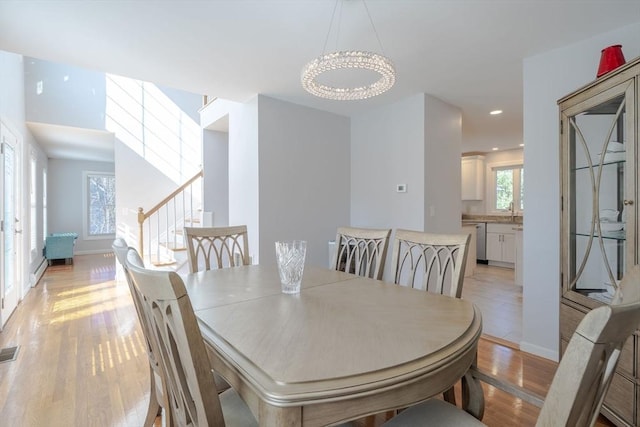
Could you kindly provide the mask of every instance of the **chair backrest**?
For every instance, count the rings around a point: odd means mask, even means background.
[[[144,312],[143,303],[139,294],[136,290],[129,272],[129,262],[139,267],[144,268],[144,263],[136,251],[128,246],[125,240],[121,238],[116,238],[112,244],[112,247],[117,258],[124,270],[125,275],[138,317],[146,344],[147,354],[150,366],[160,383],[157,389],[159,403],[165,408],[167,403],[164,399],[165,395],[164,389],[166,386],[162,375],[162,371],[159,364],[158,354],[159,350],[151,336],[151,330],[149,322]],[[131,250],[132,254],[128,254]]]
[[[617,365],[622,347],[626,341],[640,326],[640,300],[631,301],[623,299],[623,304],[602,306],[587,313],[575,331],[561,360],[538,418],[536,426],[593,426],[600,410]],[[633,283],[630,287],[640,287],[640,266],[634,266],[632,274],[625,275],[622,282]]]
[[[146,340],[148,341],[147,323],[143,314],[141,302],[137,293],[134,288],[133,283],[128,270],[127,260],[129,249],[130,249],[125,240],[121,238],[116,238],[112,244],[113,249],[117,259],[123,268],[125,275],[139,320]],[[155,361],[155,357],[153,354],[153,350],[149,344],[148,349],[151,358]],[[139,257],[135,260],[139,266],[144,267],[143,261]]]
[[[184,232],[187,246],[187,250],[190,272],[194,273],[198,271],[207,270],[218,268],[233,267],[239,265],[250,265],[250,260],[248,246],[248,238],[247,227],[243,225],[242,226],[220,227],[185,227]]]
[[[147,270],[137,264],[138,253],[132,248],[128,254],[127,263],[135,290],[139,293],[144,312],[149,322],[154,340],[159,350],[162,368],[167,385],[167,392],[173,421],[176,426],[224,426],[224,420],[218,395],[204,343],[191,303],[182,280],[176,272]]]
[[[331,266],[338,271],[342,271],[380,280],[382,279],[391,229],[369,229],[346,227],[338,227],[335,243],[335,248],[331,262]]]
[[[461,297],[464,277],[464,273],[470,240],[470,234],[436,234],[398,229],[396,231],[393,248],[392,263],[394,283],[415,288],[459,298]]]
[[[130,249],[125,240],[121,238],[116,238],[112,244],[112,248],[119,262],[123,268],[134,304],[145,338],[148,340],[147,335],[147,326],[146,321],[142,313],[142,308],[141,303],[135,290],[130,276],[128,271],[127,260],[128,253]],[[152,350],[149,346],[148,350],[150,353],[150,358],[156,359],[152,353]],[[144,265],[141,259],[138,264],[143,267]]]

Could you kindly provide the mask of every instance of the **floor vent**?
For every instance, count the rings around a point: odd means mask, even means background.
[[[13,361],[16,359],[19,347],[15,346],[16,347],[9,347],[0,349],[0,363],[11,361]]]

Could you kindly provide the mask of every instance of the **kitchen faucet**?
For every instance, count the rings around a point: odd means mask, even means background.
[[[512,200],[509,206],[509,207],[511,214],[511,222],[514,222],[515,212],[514,203]]]

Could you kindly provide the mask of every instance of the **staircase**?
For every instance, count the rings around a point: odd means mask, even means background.
[[[158,268],[169,268],[173,270],[179,270],[187,263],[186,247],[183,232],[184,227],[200,226],[202,211],[201,207],[202,195],[202,185],[203,171],[201,170],[157,204],[146,212],[141,206],[138,210],[138,220],[139,228],[138,245],[140,254],[144,261]]]

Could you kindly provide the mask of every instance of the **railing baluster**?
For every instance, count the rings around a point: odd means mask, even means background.
[[[173,242],[173,249],[178,248],[178,232],[179,222],[182,221],[182,228],[186,225],[187,221],[191,227],[194,223],[194,199],[193,192],[194,186],[201,182],[204,173],[200,171],[168,196],[161,202],[145,213],[142,208],[138,208],[138,216],[139,230],[138,241],[140,253],[144,260],[145,252],[145,245],[148,249],[147,259],[154,264],[153,247],[153,236],[152,229],[154,225],[153,222],[155,220],[156,235],[155,242],[155,263],[162,263],[161,255],[162,225],[162,217],[165,221],[164,228],[164,238],[165,246],[169,247],[171,239]],[[171,215],[169,203],[173,203],[173,219],[170,218]],[[144,237],[145,221],[147,224],[147,238]],[[190,191],[189,197],[189,201],[186,200],[186,191]],[[182,198],[181,206],[182,212],[179,205],[180,202],[178,198],[180,194]],[[169,238],[172,226],[173,228],[173,239]],[[186,205],[190,206],[191,211],[189,213]],[[191,216],[187,220],[187,214]]]

